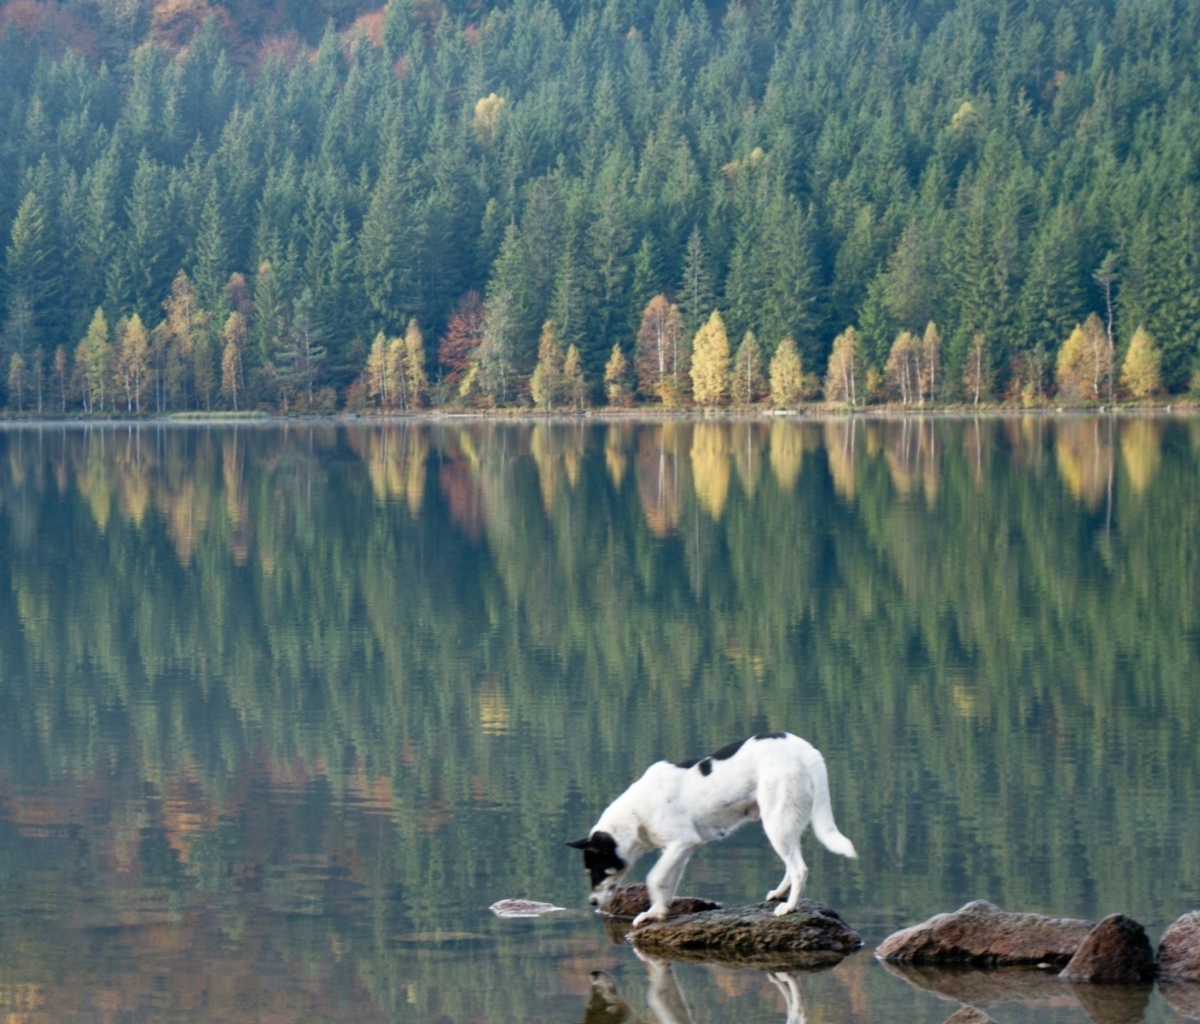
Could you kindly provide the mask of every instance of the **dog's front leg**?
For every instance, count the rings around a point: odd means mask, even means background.
[[[688,843],[672,843],[666,847],[653,869],[649,872],[646,882],[651,901],[649,909],[635,917],[633,924],[635,928],[646,922],[666,920],[671,902],[675,895],[683,872],[696,846]]]

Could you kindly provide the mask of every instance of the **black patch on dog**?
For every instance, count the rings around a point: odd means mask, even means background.
[[[740,740],[729,744],[721,748],[710,756],[716,760],[725,760],[731,758],[736,754],[746,741]]]
[[[616,842],[613,836],[607,832],[597,831],[584,839],[568,842],[569,846],[583,850],[585,869],[590,873],[593,889],[600,885],[609,875],[625,870],[626,862],[616,854]]]
[[[754,736],[756,740],[781,739],[786,738],[787,734],[784,732],[770,732],[761,734]]]
[[[699,767],[702,775],[707,776],[711,774],[713,767],[711,758],[707,757],[699,761]]]
[[[687,770],[697,765],[702,759],[698,757],[681,762],[675,763],[675,766],[681,769]]]

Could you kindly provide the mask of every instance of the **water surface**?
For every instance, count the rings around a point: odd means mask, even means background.
[[[890,931],[981,897],[1011,909],[1093,919],[1123,911],[1144,924],[1153,942],[1177,915],[1200,907],[1200,631],[1200,423],[1180,418],[610,423],[34,427],[0,431],[0,1016],[23,1021],[583,1021],[592,970],[608,971],[641,1018],[654,969],[609,939],[589,909],[577,852],[564,848],[648,762],[697,756],[753,732],[786,727],[826,753],[836,818],[861,855],[851,863],[806,841],[811,896],[835,907],[865,938],[864,952],[794,984],[811,1021],[944,1021],[958,1006],[962,979],[901,979],[869,956]],[[1084,1005],[1070,989],[1035,979],[1022,989],[971,993],[998,1021],[1178,1020],[1163,991],[1119,992]],[[788,1004],[778,979],[753,971],[680,964],[668,977],[699,1021],[784,1021]],[[762,899],[781,869],[755,827],[700,852],[682,890],[736,904]],[[535,920],[498,920],[487,907],[510,896],[555,902],[568,910]]]

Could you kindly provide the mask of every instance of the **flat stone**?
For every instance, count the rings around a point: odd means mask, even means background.
[[[955,912],[937,915],[920,924],[899,931],[888,937],[876,950],[876,957],[885,961],[924,964],[965,964],[990,967],[1049,963],[1060,967],[1068,962],[1092,927],[1092,923],[1080,920],[1051,918],[1036,914],[1007,912],[986,901],[979,900],[969,903]]]
[[[1161,937],[1158,951],[1157,970],[1159,977],[1182,981],[1200,981],[1200,910],[1183,915],[1166,929]]]
[[[600,912],[608,917],[620,919],[631,919],[650,908],[651,902],[646,884],[636,884],[618,888],[607,906]],[[697,897],[676,897],[668,907],[668,920],[688,914],[721,909],[721,903]]]
[[[1155,970],[1153,949],[1142,926],[1126,915],[1114,914],[1105,918],[1090,931],[1059,976],[1061,980],[1076,983],[1101,984],[1135,984],[1152,980]]]
[[[491,905],[489,909],[498,917],[513,918],[527,918],[536,917],[549,913],[563,911],[564,908],[548,903],[523,899],[503,899]]]
[[[862,940],[834,910],[815,901],[801,900],[795,911],[782,916],[775,916],[776,901],[727,910],[713,910],[646,924],[633,930],[628,938],[639,951],[669,959],[703,961],[780,970],[809,969],[830,965],[861,948]]]

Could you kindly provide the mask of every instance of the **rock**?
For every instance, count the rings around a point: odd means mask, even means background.
[[[776,901],[728,910],[714,910],[643,925],[630,933],[630,941],[640,952],[669,959],[711,962],[778,970],[813,968],[830,965],[861,948],[862,939],[830,908],[810,900],[801,900],[795,911],[783,916],[775,916]]]
[[[944,1024],[998,1024],[994,1019],[974,1007],[965,1006],[945,1020]]]
[[[496,916],[510,918],[523,918],[536,917],[548,913],[560,911],[566,909],[553,904],[523,899],[504,899],[492,904],[489,908]]]
[[[624,919],[631,919],[650,908],[651,903],[647,887],[643,883],[617,888],[610,903],[600,912],[608,917]],[[721,909],[720,903],[696,897],[677,897],[671,901],[668,912],[668,920],[688,914]]]
[[[970,902],[955,912],[935,916],[922,923],[892,934],[876,950],[876,957],[885,961],[924,964],[966,964],[989,967],[1046,963],[1060,965],[1067,963],[1092,927],[1091,921],[1051,918],[1036,914],[1006,912],[987,901]]]
[[[1077,983],[1135,984],[1152,980],[1154,973],[1154,956],[1152,947],[1142,926],[1126,915],[1114,914],[1105,918],[1090,931],[1059,976],[1061,980]]]
[[[1170,979],[1164,979],[1159,982],[1158,989],[1166,1001],[1176,1013],[1188,1019],[1200,1020],[1200,983],[1181,982]]]
[[[1161,938],[1158,951],[1157,972],[1159,977],[1182,981],[1200,981],[1200,910],[1183,915],[1165,930]]]

